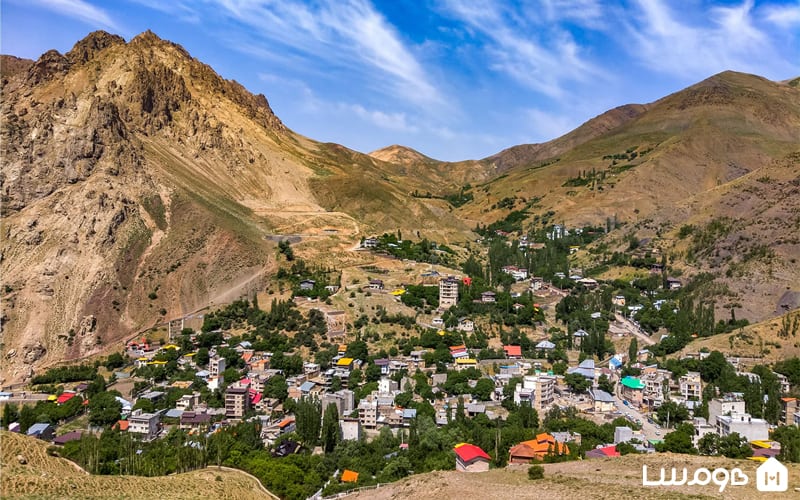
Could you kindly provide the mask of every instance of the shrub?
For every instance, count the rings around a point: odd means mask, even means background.
[[[534,465],[528,468],[528,479],[532,480],[544,479],[544,467],[538,465]]]

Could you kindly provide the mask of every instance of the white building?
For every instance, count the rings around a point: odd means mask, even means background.
[[[132,433],[141,434],[143,439],[148,441],[153,439],[157,436],[160,417],[159,413],[144,413],[139,409],[134,411],[128,418],[129,425],[128,432]]]
[[[439,309],[446,309],[457,304],[458,302],[458,291],[459,281],[457,278],[450,276],[451,277],[441,279],[439,282]]]
[[[539,414],[542,414],[554,401],[556,381],[556,377],[548,375],[539,374],[534,376],[524,376],[522,384],[517,384],[514,393],[514,402],[519,405],[523,402],[529,402],[532,408],[536,409]]]
[[[769,425],[767,421],[763,419],[750,417],[750,414],[733,412],[729,415],[725,415],[717,416],[717,433],[721,436],[727,436],[733,433],[737,433],[748,441],[765,440],[769,440]]]
[[[714,398],[709,401],[708,406],[709,415],[708,424],[713,427],[717,427],[717,419],[721,416],[733,414],[745,414],[746,412],[744,400],[737,396],[728,394],[721,398]]]

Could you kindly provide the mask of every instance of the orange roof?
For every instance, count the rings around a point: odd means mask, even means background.
[[[546,433],[542,433],[537,435],[535,439],[522,442],[520,445],[523,445],[529,448],[536,454],[547,454],[552,449],[553,452],[559,454],[568,454],[569,450],[566,444],[562,443],[558,443],[552,435]]]
[[[467,349],[466,348],[466,346],[462,344],[463,345],[452,346],[450,347],[450,351],[463,350]]]
[[[338,347],[338,352],[339,352],[343,353],[347,351],[347,345],[345,344],[340,344]]]
[[[522,355],[521,346],[517,345],[507,345],[502,347],[504,350],[507,356],[520,356]]]
[[[129,422],[126,420],[120,420],[116,423],[120,431],[127,431],[129,427]]]
[[[279,428],[283,428],[295,422],[295,419],[290,417],[288,418],[286,418],[278,424]]]
[[[783,400],[781,401],[788,402],[797,400],[797,398],[791,397],[785,397],[780,399]]]
[[[345,469],[341,475],[341,478],[340,478],[342,482],[357,482],[359,474],[357,472]]]
[[[254,353],[251,351],[247,351],[249,352],[244,352],[242,355],[242,359],[243,359],[245,363],[249,363]]]

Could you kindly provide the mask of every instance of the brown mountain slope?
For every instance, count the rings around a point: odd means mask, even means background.
[[[419,229],[440,241],[466,237],[466,226],[433,201],[406,198],[410,190],[392,171],[392,166],[339,146],[318,143],[289,131],[272,112],[265,96],[254,96],[237,83],[225,80],[177,46],[146,32],[127,42],[117,36],[97,31],[78,43],[64,56],[53,50],[3,82],[2,123],[2,274],[6,285],[3,291],[3,374],[10,382],[31,375],[31,367],[89,355],[154,324],[258,289],[274,269],[274,244],[264,236],[298,232],[316,243],[299,249],[335,259],[353,258],[345,250],[363,234],[400,228],[409,232]],[[322,229],[337,229],[339,237],[322,236]]]

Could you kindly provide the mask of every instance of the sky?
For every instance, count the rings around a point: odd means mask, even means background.
[[[800,76],[800,0],[783,1],[627,0],[173,0],[0,0],[0,52],[35,59],[50,48],[65,52],[88,33],[101,29],[129,39],[149,28],[160,37],[178,43],[225,78],[237,80],[253,93],[263,93],[280,119],[294,131],[317,140],[335,142],[366,153],[395,143],[410,147],[434,158],[449,161],[484,158],[516,144],[544,142],[566,133],[591,118],[622,104],[651,102],[727,69],[756,74],[777,81]]]

